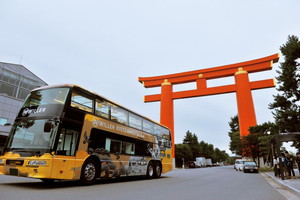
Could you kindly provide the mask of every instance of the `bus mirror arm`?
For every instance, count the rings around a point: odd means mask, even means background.
[[[53,120],[55,124],[56,125],[60,123],[60,121],[58,117],[54,117]]]

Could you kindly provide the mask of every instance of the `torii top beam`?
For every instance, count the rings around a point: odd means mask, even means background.
[[[214,87],[207,88],[206,84],[206,80],[227,77],[234,76],[238,71],[251,73],[269,70],[271,70],[273,63],[278,62],[280,54],[274,54],[269,56],[253,60],[227,65],[205,69],[203,69],[185,72],[166,75],[150,77],[139,77],[138,80],[143,84],[145,88],[159,87],[166,81],[172,84],[172,85],[185,83],[196,82],[197,84],[197,89],[195,90],[182,91],[178,92],[173,92],[173,99],[177,99],[194,97],[201,96],[212,95],[235,92],[236,90],[235,85],[229,85]],[[252,90],[264,88],[274,87],[274,79],[266,79],[268,80],[256,81],[250,82],[251,91]],[[149,102],[160,101],[161,96],[159,93],[155,95],[149,95],[145,96],[145,102]]]

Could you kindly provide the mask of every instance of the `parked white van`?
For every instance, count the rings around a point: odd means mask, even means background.
[[[237,172],[238,170],[241,171],[243,170],[244,162],[248,160],[242,159],[238,159],[235,161],[234,168]]]

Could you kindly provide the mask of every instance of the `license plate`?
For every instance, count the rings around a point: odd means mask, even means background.
[[[18,169],[11,168],[10,171],[10,175],[17,176],[18,176]]]

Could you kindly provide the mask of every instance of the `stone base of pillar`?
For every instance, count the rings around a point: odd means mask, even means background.
[[[175,169],[176,168],[175,159],[176,158],[172,158],[172,168]]]

